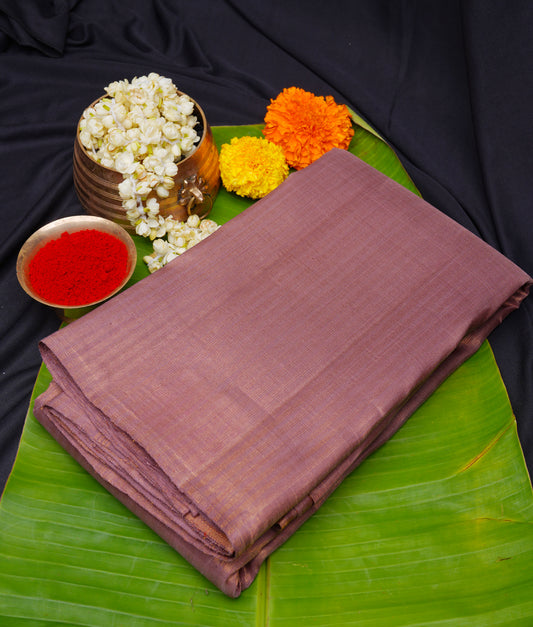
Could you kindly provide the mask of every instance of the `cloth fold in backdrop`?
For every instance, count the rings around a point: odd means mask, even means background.
[[[529,276],[491,247],[421,199],[346,151],[334,149],[304,170],[292,174],[282,185],[175,261],[41,343],[42,356],[54,378],[48,390],[36,400],[35,415],[54,437],[97,479],[226,594],[235,597],[251,584],[262,562],[309,518],[350,472],[397,431],[408,417],[454,369],[476,351],[492,329],[520,304],[532,284]]]
[[[77,4],[78,0],[54,0],[50,2],[42,2],[42,0],[25,0],[21,3],[17,0],[0,0],[0,33],[15,41],[22,46],[34,49],[47,56],[56,57],[62,56],[68,31],[69,15],[72,8]]]

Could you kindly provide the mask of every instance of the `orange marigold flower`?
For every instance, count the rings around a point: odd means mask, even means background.
[[[295,169],[302,169],[334,147],[347,149],[354,133],[347,105],[338,105],[332,96],[321,97],[297,87],[290,87],[283,90],[271,103],[267,108],[263,133],[268,140],[282,147],[288,164]]]
[[[220,172],[223,185],[229,191],[254,199],[261,198],[278,186],[289,175],[289,168],[285,159],[282,148],[261,137],[244,136],[239,138],[234,137],[229,144],[223,144],[220,151],[219,160]]]

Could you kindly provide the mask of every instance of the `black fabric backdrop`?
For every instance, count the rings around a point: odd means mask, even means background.
[[[13,462],[40,359],[36,342],[60,325],[55,313],[32,301],[18,285],[15,273],[16,256],[23,242],[37,228],[58,217],[82,213],[72,183],[72,148],[77,120],[85,107],[100,95],[109,82],[155,71],[169,78],[199,102],[212,126],[262,122],[267,104],[285,87],[294,85],[347,103],[389,140],[425,198],[533,274],[533,219],[530,154],[533,132],[530,115],[533,98],[533,3],[528,0],[455,1],[373,0],[128,0],[0,0],[0,134],[1,214],[0,475],[2,487]],[[531,297],[489,337],[509,393],[529,469],[533,468],[533,301]]]

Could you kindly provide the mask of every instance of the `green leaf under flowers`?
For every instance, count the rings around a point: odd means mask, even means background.
[[[0,504],[0,624],[19,626],[60,624],[93,626],[233,625],[349,625],[385,627],[421,625],[533,625],[533,496],[507,395],[489,345],[486,341],[478,352],[445,381],[392,438],[350,475],[317,513],[293,537],[267,560],[253,585],[236,600],[229,600],[77,465],[35,420],[31,408],[34,398],[46,388],[51,378],[44,365],[38,376],[15,466]],[[358,125],[350,150],[413,191],[414,186],[389,146],[372,132]],[[220,223],[226,222],[253,202],[220,190],[211,217]],[[238,135],[261,133],[261,125],[213,128],[218,146]],[[149,275],[141,257],[150,251],[150,243],[136,236],[140,251],[133,282]]]

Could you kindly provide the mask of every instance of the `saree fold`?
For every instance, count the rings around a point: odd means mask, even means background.
[[[353,469],[392,436],[439,384],[477,350],[491,331],[527,296],[532,279],[505,257],[433,207],[346,151],[334,149],[307,168],[292,174],[283,184],[182,256],[87,315],[41,341],[42,356],[53,377],[52,385],[36,400],[35,416],[80,464],[227,595],[235,598],[252,583],[263,561],[309,518]]]

